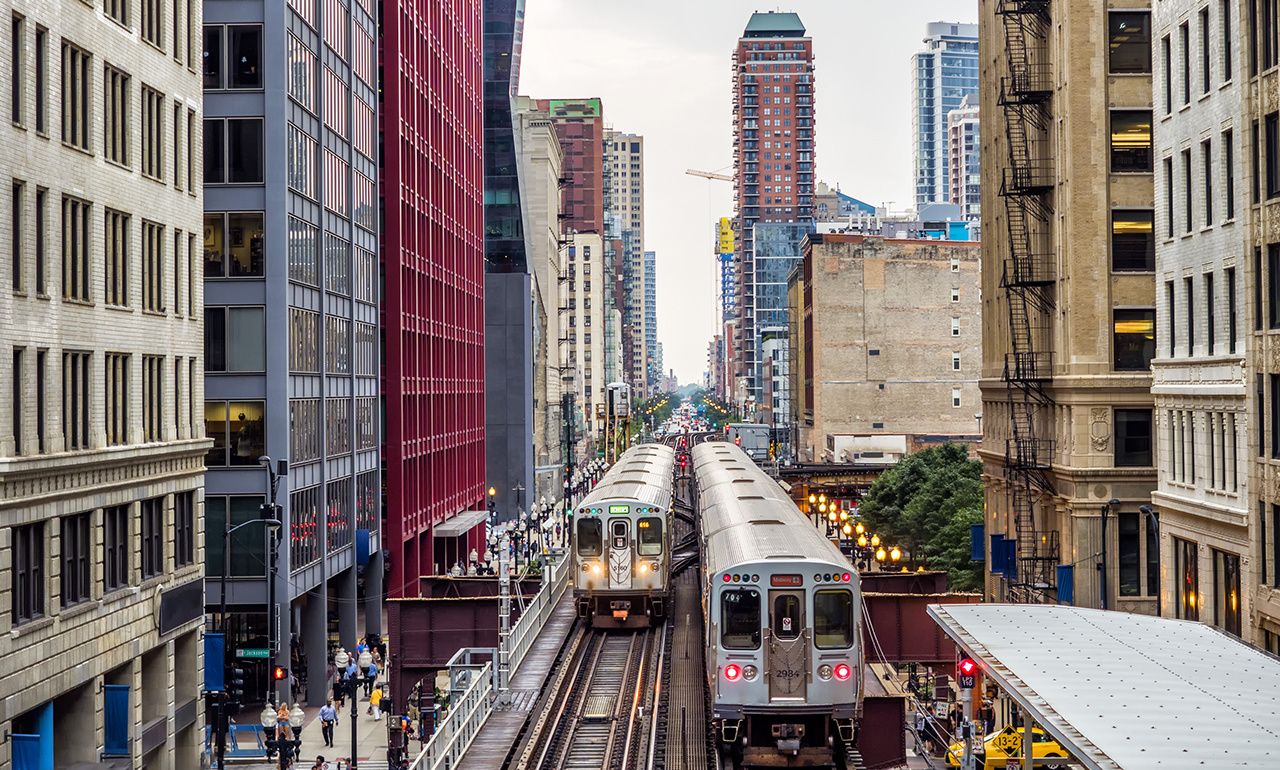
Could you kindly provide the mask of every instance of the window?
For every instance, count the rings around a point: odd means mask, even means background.
[[[291,399],[289,404],[290,410],[290,459],[292,463],[298,464],[319,459],[321,452],[320,399]]]
[[[63,426],[65,448],[70,451],[89,449],[89,396],[90,352],[64,352],[63,357]]]
[[[326,361],[325,372],[331,374],[351,374],[351,320],[330,315],[325,316],[325,337]]]
[[[637,529],[637,553],[641,556],[660,556],[663,551],[663,519],[646,517],[638,520]]]
[[[14,455],[19,456],[23,454],[24,445],[22,428],[24,419],[23,400],[23,350],[15,347],[12,352],[12,369],[10,382],[13,383],[13,398],[11,404],[11,419],[14,444]]]
[[[230,553],[224,553],[222,532],[241,523],[261,518],[261,507],[265,501],[261,496],[206,496],[204,505],[206,538],[205,553],[205,572],[207,577],[220,577],[224,572],[224,558],[229,556],[231,577],[260,577],[266,574],[263,555],[266,547],[265,528],[260,526],[246,527],[230,535]]]
[[[130,79],[128,75],[108,65],[104,70],[104,151],[108,160],[126,166],[130,164],[129,150],[131,141],[129,113],[130,103]]]
[[[1209,93],[1211,86],[1211,62],[1209,28],[1209,11],[1206,6],[1199,11],[1199,27],[1201,46],[1201,59],[1202,93]]]
[[[1264,117],[1265,134],[1266,180],[1266,191],[1268,200],[1280,195],[1280,114],[1272,113]]]
[[[259,184],[263,182],[263,120],[259,118],[206,118],[204,122],[204,180],[206,184]]]
[[[205,306],[205,348],[204,367],[206,372],[265,372],[265,307],[225,307]]]
[[[371,304],[375,304],[377,300],[379,271],[377,255],[372,251],[357,247],[355,251],[354,276],[354,294],[356,299]]]
[[[1196,329],[1194,309],[1195,305],[1194,289],[1193,278],[1189,277],[1184,279],[1186,303],[1185,308],[1186,312],[1187,342],[1187,356],[1195,356],[1194,346]]]
[[[1259,0],[1262,10],[1262,23],[1261,28],[1263,69],[1269,69],[1277,64],[1277,5],[1275,0]]]
[[[1215,351],[1216,336],[1215,319],[1215,304],[1214,277],[1212,273],[1208,273],[1204,276],[1205,290],[1207,335],[1206,333],[1207,355],[1213,355]]]
[[[10,529],[11,546],[11,609],[12,623],[16,625],[40,618],[45,614],[45,596],[46,592],[44,572],[45,557],[44,538],[44,521],[14,527]]]
[[[1264,279],[1262,269],[1263,265],[1261,256],[1262,252],[1261,247],[1255,247],[1254,252],[1254,305],[1255,331],[1260,331],[1263,327],[1263,287]]]
[[[1251,202],[1257,205],[1260,201],[1260,191],[1261,185],[1260,180],[1262,172],[1260,161],[1260,151],[1262,140],[1259,130],[1258,122],[1256,120],[1252,122],[1252,134],[1253,142],[1251,147],[1252,151],[1252,195]]]
[[[336,456],[348,454],[352,451],[351,444],[351,405],[349,399],[331,398],[325,402],[325,411],[326,451],[331,456]]]
[[[1191,86],[1191,65],[1190,38],[1189,23],[1183,23],[1179,28],[1179,32],[1182,55],[1182,70],[1183,104],[1190,104]]]
[[[36,131],[43,135],[48,133],[47,113],[48,95],[48,30],[37,28],[35,37],[36,41],[35,50],[35,115]]]
[[[25,18],[15,13],[12,18],[11,37],[11,119],[14,124],[20,125],[24,124],[24,96],[26,76],[25,67]]]
[[[1228,328],[1228,353],[1236,354],[1237,332],[1236,276],[1235,268],[1227,268],[1225,272],[1227,283],[1227,294],[1228,314],[1227,318]]]
[[[47,351],[40,350],[36,355],[36,403],[37,451],[42,454],[47,451],[46,432],[46,397]]]
[[[600,557],[603,552],[603,533],[602,522],[597,518],[580,518],[577,523],[576,540],[579,555],[583,557]]]
[[[60,519],[60,567],[61,607],[68,607],[90,599],[90,577],[91,563],[89,557],[90,547],[90,513],[82,513],[69,516],[65,516]]]
[[[204,277],[209,278],[221,278],[262,277],[264,268],[264,214],[260,212],[237,212],[233,213],[206,213],[204,217]]]
[[[331,233],[326,233],[324,242],[325,278],[325,286],[327,291],[338,294],[347,295],[351,294],[351,279],[352,265],[351,244],[344,239]]]
[[[172,24],[173,56],[176,62],[182,63],[182,13],[181,4],[182,0],[172,0]]]
[[[378,205],[376,190],[376,186],[373,180],[356,171],[353,178],[354,198],[354,220],[357,226],[362,227],[372,233],[376,231],[376,216]]]
[[[320,533],[320,512],[322,508],[322,487],[317,486],[292,492],[290,496],[290,526],[291,530],[290,549],[290,564],[292,569],[297,570],[318,560],[321,554]]]
[[[163,46],[162,33],[162,0],[141,0],[141,37],[159,48]]]
[[[105,508],[103,512],[104,517],[103,538],[104,560],[103,576],[104,582],[104,592],[109,592],[129,585],[128,555],[130,550],[129,533],[129,506],[128,504]]]
[[[374,88],[378,87],[376,81],[377,59],[376,50],[373,39],[363,27],[357,24],[353,28],[353,58],[352,65],[354,73],[366,84]]]
[[[186,280],[187,317],[195,319],[194,303],[196,290],[196,276],[200,274],[197,265],[196,235],[188,234],[187,239]]]
[[[178,316],[182,315],[181,289],[182,285],[183,249],[185,240],[182,230],[176,228],[174,232],[172,258],[173,278],[172,283],[173,293],[173,313]]]
[[[353,129],[353,146],[367,158],[374,159],[374,138],[377,128],[373,106],[366,105],[363,99],[357,98],[354,102]]]
[[[1150,516],[1144,517],[1143,521],[1146,525],[1146,542],[1147,596],[1160,596],[1160,551],[1158,531],[1158,514],[1154,513]],[[1157,523],[1155,527],[1152,526],[1152,517],[1156,517]]]
[[[1165,113],[1169,115],[1172,111],[1172,66],[1171,61],[1172,57],[1170,36],[1166,35],[1162,39],[1163,70],[1164,90],[1164,99]]]
[[[1221,66],[1223,83],[1232,81],[1233,74],[1232,69],[1233,63],[1231,12],[1231,0],[1220,0],[1220,11],[1221,33],[1220,39],[1222,50],[1222,59]]]
[[[162,313],[167,309],[163,306],[164,269],[163,251],[164,241],[164,226],[153,222],[144,221],[142,227],[142,277],[143,309],[151,312]]]
[[[130,216],[124,213],[108,209],[104,211],[104,252],[105,291],[104,300],[106,304],[123,307],[129,304],[128,290],[129,286],[129,228]]]
[[[1155,351],[1155,311],[1151,309],[1118,309],[1114,312],[1113,327],[1114,368],[1118,371],[1141,371],[1148,370]]]
[[[1119,594],[1123,596],[1140,596],[1140,567],[1141,528],[1138,513],[1130,512],[1122,512],[1117,515],[1118,521],[1118,572]]]
[[[1198,560],[1196,544],[1179,538],[1173,538],[1175,563],[1175,609],[1176,617],[1185,620],[1199,620],[1198,584]]]
[[[156,356],[144,356],[142,360],[143,365],[142,382],[143,386],[142,401],[143,441],[149,443],[163,440],[163,401],[164,397],[163,380],[163,371],[164,358]]]
[[[1234,184],[1234,157],[1233,132],[1229,130],[1223,132],[1222,137],[1224,183],[1225,221],[1232,221],[1235,217]]]
[[[1152,427],[1152,411],[1148,409],[1115,409],[1114,413],[1115,427],[1115,467],[1148,467],[1153,464],[1152,445],[1153,440]]]
[[[374,324],[355,322],[355,364],[354,371],[355,375],[374,376],[378,374],[377,348],[378,340],[378,330]]]
[[[960,318],[951,318],[951,336],[960,336]]]
[[[1185,216],[1184,231],[1190,234],[1193,230],[1193,206],[1192,183],[1192,166],[1191,151],[1187,149],[1182,151],[1182,159],[1184,199],[1183,203]]]
[[[752,589],[731,589],[721,592],[721,647],[730,650],[754,650],[760,647],[762,633],[760,593]]]
[[[959,295],[959,288],[951,288],[951,302],[958,302],[960,298]]]
[[[1110,73],[1151,73],[1151,43],[1150,14],[1146,12],[1114,12],[1109,14],[1110,42]]]
[[[192,196],[196,194],[197,181],[194,175],[194,151],[195,143],[194,139],[195,131],[195,111],[188,109],[187,114],[186,129],[186,133],[188,140],[186,144],[186,177],[188,181],[188,188]]]
[[[290,96],[307,110],[314,112],[315,108],[317,59],[315,53],[291,33],[288,33],[286,54],[288,73],[287,88]]]
[[[1213,553],[1214,565],[1214,624],[1229,633],[1239,637],[1241,633],[1240,583],[1240,556],[1220,551],[1214,549]]]
[[[1155,271],[1154,239],[1154,212],[1149,210],[1112,209],[1112,269],[1117,272],[1136,271]]]
[[[204,28],[205,47],[203,76],[205,90],[238,89],[261,89],[263,85],[262,64],[262,25],[209,25]]]
[[[350,216],[350,201],[348,195],[348,186],[350,179],[349,164],[333,152],[326,150],[324,154],[324,205],[330,210],[344,217]]]
[[[128,444],[129,417],[128,412],[130,400],[129,386],[130,378],[130,363],[128,354],[107,353],[105,357],[104,407],[106,443],[109,447]]]
[[[1173,281],[1166,281],[1166,305],[1169,334],[1169,355],[1171,358],[1176,356],[1176,304],[1174,286]]]
[[[24,197],[25,185],[20,182],[13,182],[12,189],[11,226],[11,253],[12,287],[13,291],[21,293],[24,289],[23,275],[24,271],[23,258],[24,247],[23,238],[25,217],[24,212]]]
[[[377,429],[378,413],[376,399],[372,397],[360,397],[355,400],[356,417],[355,421],[356,443],[355,449],[360,450],[373,449],[377,447],[379,437]]]
[[[157,180],[163,179],[163,135],[165,111],[165,96],[159,92],[144,86],[142,90],[142,130],[141,134],[142,162],[141,170],[144,175]]]
[[[288,184],[290,188],[312,199],[316,198],[316,185],[315,162],[317,144],[315,140],[293,124],[289,124],[288,131],[287,163],[288,167]]]
[[[953,388],[951,394],[952,407],[961,407],[961,388]]]
[[[1213,187],[1212,183],[1213,175],[1212,163],[1211,142],[1207,140],[1201,143],[1202,153],[1204,209],[1204,219],[1203,226],[1207,227],[1213,224]]]
[[[312,311],[291,307],[290,312],[289,366],[290,371],[320,373],[319,345],[320,335],[320,314]]]
[[[1269,436],[1271,447],[1271,458],[1280,459],[1280,375],[1274,374],[1269,374],[1270,400],[1270,427]]]
[[[258,466],[258,458],[266,454],[265,439],[265,403],[260,401],[239,402],[205,401],[205,436],[214,440],[214,444],[207,454],[206,465],[212,467],[237,466]]]
[[[89,110],[91,105],[89,93],[91,81],[91,55],[65,40],[62,44],[62,141],[70,146],[87,151],[91,150],[89,134],[90,125]]]
[[[1111,114],[1111,171],[1116,172],[1150,172],[1152,168],[1151,135],[1151,111],[1125,110],[1113,110]]]
[[[830,649],[849,648],[853,643],[853,604],[851,591],[841,589],[830,590],[824,589],[814,592],[814,635],[815,645],[820,649]]]
[[[335,54],[343,61],[347,61],[347,39],[346,32],[350,24],[350,14],[344,6],[342,0],[324,0],[324,38],[326,43]]]
[[[175,189],[183,190],[182,160],[183,132],[183,118],[184,110],[180,102],[174,101],[172,116],[172,141],[173,177]]]
[[[348,138],[348,124],[350,101],[350,90],[341,77],[336,74],[333,70],[326,66],[323,70],[324,76],[325,101],[324,108],[324,124],[337,135],[344,139]]]
[[[164,497],[158,497],[142,501],[140,505],[141,521],[141,576],[143,580],[161,575],[164,571]]]
[[[961,368],[961,354],[957,352],[952,354],[952,371],[959,371]]]
[[[1280,244],[1267,244],[1267,270],[1266,281],[1267,285],[1268,315],[1269,328],[1273,329],[1280,328]]]

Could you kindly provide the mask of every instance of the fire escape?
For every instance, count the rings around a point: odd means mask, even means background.
[[[1054,169],[1050,147],[1052,78],[1048,52],[1050,21],[1049,0],[1002,0],[998,12],[1003,22],[1009,75],[1002,79],[999,100],[1006,122],[1009,162],[1003,174],[1000,192],[1005,201],[1009,246],[1001,281],[1009,313],[1010,352],[1006,353],[1004,369],[1010,424],[1006,446],[1006,471],[1010,509],[1015,517],[1017,555],[1006,553],[1004,577],[1007,601],[1033,603],[1051,600],[1050,592],[1056,592],[1056,566],[1059,560],[1058,532],[1037,529],[1036,510],[1042,498],[1053,491],[1049,473],[1055,449],[1051,433],[1053,402],[1048,389],[1052,376],[1051,323],[1057,299],[1051,234]]]

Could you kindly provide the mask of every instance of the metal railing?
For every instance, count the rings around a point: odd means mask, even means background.
[[[449,714],[407,770],[452,770],[456,768],[494,709],[499,693],[496,685],[495,662],[498,658],[498,650],[491,648],[462,648],[449,661],[451,699]],[[524,611],[509,634],[511,674],[515,672],[547,621],[567,587],[572,565],[566,557],[553,555],[544,573],[543,586]],[[491,659],[483,664],[477,659],[483,656]]]
[[[513,676],[553,611],[568,584],[568,578],[571,573],[571,564],[566,555],[553,558],[543,572],[544,585],[525,609],[510,633],[510,671]]]
[[[469,687],[452,703],[448,716],[437,728],[436,732],[411,764],[408,770],[451,770],[456,767],[493,711],[493,664],[489,662],[471,674]]]

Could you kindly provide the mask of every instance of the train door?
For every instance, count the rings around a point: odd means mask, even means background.
[[[802,699],[806,697],[808,667],[807,663],[808,641],[804,611],[805,593],[798,590],[770,590],[769,595],[769,616],[770,622],[767,667],[769,679],[769,699]]]
[[[630,521],[623,518],[618,518],[610,520],[609,561],[609,589],[627,589],[632,587],[632,557]]]

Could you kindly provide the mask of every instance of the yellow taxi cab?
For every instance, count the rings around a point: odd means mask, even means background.
[[[983,742],[983,750],[978,756],[984,770],[1005,770],[1008,759],[1021,758],[1022,730],[1007,726],[1001,730],[986,736]],[[1033,746],[1032,757],[1066,757],[1070,754],[1051,737],[1038,728],[1033,728],[1032,733]],[[945,765],[953,767],[960,767],[964,750],[963,743],[958,742],[949,746],[945,758]]]

